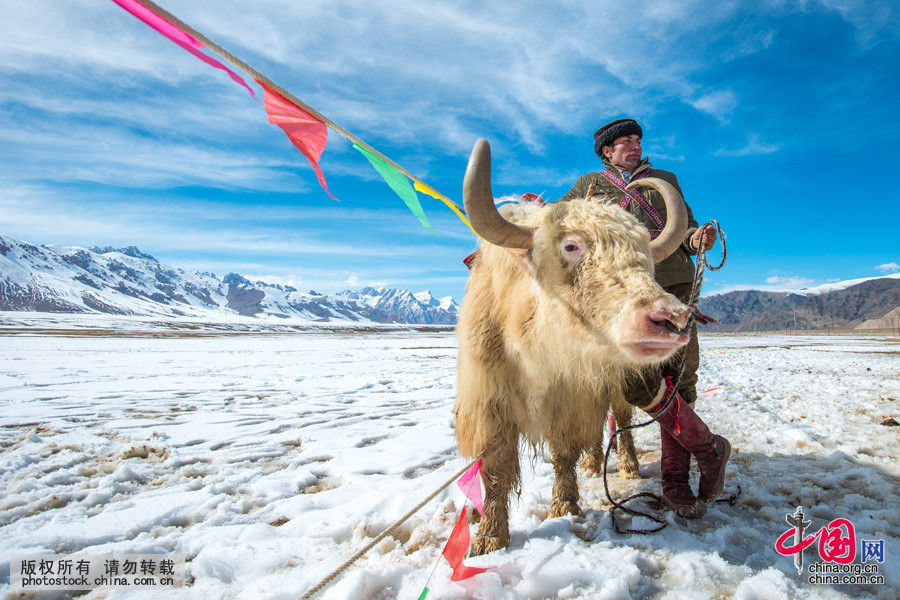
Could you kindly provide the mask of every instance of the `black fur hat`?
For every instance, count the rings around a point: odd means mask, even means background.
[[[603,126],[594,133],[595,144],[594,148],[597,155],[603,158],[602,149],[605,146],[611,146],[617,138],[634,134],[643,137],[642,127],[633,119],[629,118],[624,118],[610,122]]]

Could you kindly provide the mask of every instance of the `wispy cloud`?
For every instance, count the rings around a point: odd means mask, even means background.
[[[189,78],[216,79],[215,73],[197,61],[172,60],[185,52],[161,36],[135,35],[136,31],[145,27],[113,4],[88,0],[72,0],[51,6],[44,3],[22,2],[4,2],[4,24],[0,38],[0,72],[20,74],[39,73],[64,80],[77,80],[83,66],[92,69],[90,80],[80,80],[82,84],[97,85],[98,81],[120,85],[135,85],[143,76],[170,83]]]
[[[20,166],[17,175],[23,181],[87,182],[123,187],[150,188],[201,185],[217,188],[233,188],[279,190],[304,190],[307,184],[288,170],[300,164],[287,162],[296,157],[292,154],[253,155],[244,148],[221,148],[194,141],[152,138],[132,131],[75,122],[61,130],[48,124],[37,123],[16,127],[7,119],[1,119],[0,143],[16,148]]]
[[[0,195],[0,210],[3,232],[37,243],[50,241],[71,245],[137,245],[154,254],[177,256],[194,253],[280,256],[284,258],[305,256],[387,258],[398,260],[409,255],[410,251],[405,245],[395,243],[390,236],[375,239],[338,233],[350,225],[366,222],[384,232],[394,231],[397,239],[404,239],[420,232],[417,224],[400,207],[395,211],[355,209],[305,209],[301,207],[273,207],[240,205],[224,206],[215,202],[183,200],[173,202],[152,197],[127,199],[114,203],[86,198],[82,203],[56,204],[54,191],[35,187],[7,188]],[[440,255],[446,249],[435,242],[420,245],[422,253]]]
[[[713,152],[714,156],[735,157],[742,157],[756,155],[770,154],[778,151],[780,146],[762,141],[759,135],[754,133],[749,136],[746,144],[742,147],[735,149],[719,149]]]
[[[890,262],[892,263],[887,263],[879,265],[875,267],[878,270],[883,272],[890,273],[900,272],[900,264],[894,262]]]
[[[898,8],[895,2],[875,2],[868,0],[817,0],[821,5],[827,8],[835,10],[840,14],[842,18],[856,27],[858,41],[865,47],[870,46],[881,32],[886,29],[896,33],[900,27],[898,23]]]
[[[774,286],[779,288],[796,289],[808,286],[816,282],[815,280],[799,276],[783,276],[777,275],[768,277],[765,281],[769,286]]]
[[[484,120],[506,125],[511,137],[540,152],[540,132],[555,128],[574,134],[600,116],[619,114],[623,105],[640,114],[674,95],[717,118],[725,118],[738,101],[731,90],[703,91],[692,78],[707,64],[693,61],[693,53],[702,54],[710,36],[694,37],[692,54],[685,51],[683,39],[733,18],[738,8],[726,5],[710,10],[691,0],[649,6],[635,22],[631,10],[615,2],[603,2],[601,11],[593,4],[569,3],[552,7],[536,2],[481,7],[476,14],[470,7],[423,5],[413,0],[284,3],[270,0],[257,2],[249,15],[246,3],[224,2],[195,1],[178,3],[180,17],[260,68],[352,130],[402,142],[422,139],[421,114],[429,114],[431,138],[460,148],[470,145],[472,136],[459,136],[457,124]],[[223,76],[195,60],[112,5],[74,1],[55,8],[51,21],[38,3],[16,3],[7,17],[18,26],[5,31],[0,47],[0,68],[12,72],[71,72],[74,64],[90,69],[106,80],[144,85],[146,81],[161,81],[169,85],[198,80],[213,86],[215,92],[243,93]],[[569,35],[541,36],[540,31],[562,31]],[[296,23],[304,23],[303,35],[296,35]],[[373,93],[380,99],[376,108],[370,101]]]
[[[738,99],[735,93],[730,90],[717,90],[708,93],[704,93],[695,99],[688,100],[688,103],[696,109],[709,114],[721,121],[726,121],[738,104]]]

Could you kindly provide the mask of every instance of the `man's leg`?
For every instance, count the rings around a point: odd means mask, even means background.
[[[689,474],[691,454],[673,436],[668,429],[660,426],[660,466],[662,478],[663,499],[669,507],[682,517],[691,518],[702,516],[706,509],[705,502],[698,500],[689,486]],[[649,369],[641,376],[634,376],[627,383],[624,391],[626,400],[631,404],[646,411],[661,402],[667,390],[666,386],[661,384],[663,378],[660,369]]]
[[[662,370],[664,376],[671,376],[674,381],[678,381],[677,390],[684,400],[693,407],[697,397],[696,385],[698,380],[697,373],[700,361],[698,336],[696,324],[692,324],[689,343],[684,347],[671,359],[665,365]],[[667,287],[666,291],[674,295],[685,304],[689,302],[692,289],[692,283],[682,283]],[[683,371],[680,367],[684,360],[684,366]]]
[[[662,432],[667,433],[685,450],[696,458],[701,474],[698,495],[700,501],[715,499],[722,489],[724,484],[725,467],[730,455],[731,446],[727,439],[711,432],[706,424],[680,396],[674,388],[670,379],[666,378],[659,395],[645,411],[653,417],[657,417]]]

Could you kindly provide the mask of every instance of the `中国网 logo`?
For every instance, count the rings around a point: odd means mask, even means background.
[[[878,575],[878,565],[865,563],[884,563],[884,540],[860,540],[859,549],[860,564],[853,564],[858,555],[856,531],[852,522],[844,518],[837,518],[820,528],[814,533],[804,536],[804,532],[812,523],[804,518],[802,506],[798,506],[794,513],[788,513],[785,518],[790,527],[776,541],[775,548],[778,553],[784,556],[792,556],[799,575],[803,573],[803,554],[805,549],[818,540],[817,548],[819,557],[822,562],[810,564],[808,568],[810,574],[809,583],[872,584],[883,583],[883,576]]]

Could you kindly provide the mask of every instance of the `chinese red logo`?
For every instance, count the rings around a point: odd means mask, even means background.
[[[856,554],[856,538],[853,524],[848,519],[838,518],[819,529],[816,533],[804,537],[800,542],[793,545],[786,544],[790,538],[794,537],[796,529],[792,528],[784,532],[778,539],[776,543],[776,550],[783,555],[791,555],[801,552],[818,538],[818,550],[820,558],[826,562],[835,562],[841,564],[849,564],[854,561]]]
[[[818,539],[818,552],[821,559],[825,562],[833,562],[845,565],[852,563],[856,556],[856,538],[854,526],[849,520],[842,518],[832,520],[829,524],[822,527],[815,533],[804,537],[803,532],[811,523],[805,520],[801,506],[794,514],[788,514],[785,519],[792,527],[783,533],[776,542],[775,548],[782,556],[794,555],[794,561],[799,573],[802,573],[803,563],[802,552]]]

